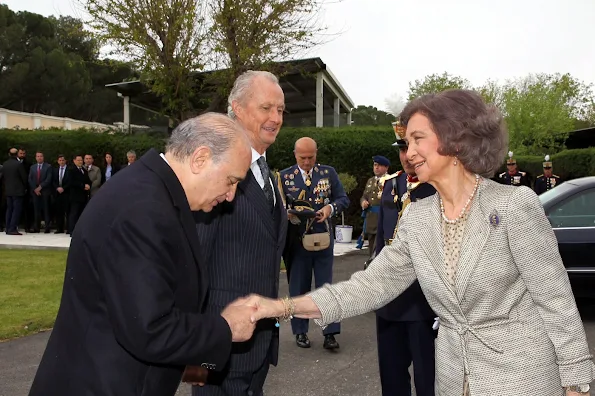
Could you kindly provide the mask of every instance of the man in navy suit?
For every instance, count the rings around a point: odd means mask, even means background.
[[[291,224],[284,257],[285,263],[290,265],[289,271],[289,289],[291,297],[301,295],[311,290],[312,275],[314,271],[316,289],[327,283],[332,283],[334,232],[329,218],[340,213],[348,207],[350,202],[334,168],[329,166],[316,163],[317,145],[313,139],[306,137],[297,140],[295,144],[294,151],[297,164],[280,172],[284,194],[289,195],[293,198],[307,201],[317,213],[316,217],[311,223],[311,227],[307,228],[307,221],[299,219],[291,215]],[[329,233],[330,237],[330,245],[325,249],[316,251],[308,250],[302,243],[302,236],[305,232],[314,234]],[[302,348],[310,348],[310,341],[307,335],[309,323],[308,319],[293,318],[291,322],[297,345]],[[340,347],[334,336],[340,333],[340,323],[333,323],[323,330],[324,337],[323,348],[331,350]]]
[[[44,162],[44,155],[39,150],[36,154],[36,164],[30,167],[28,178],[29,190],[32,196],[34,211],[34,218],[33,233],[40,233],[41,214],[43,213],[45,225],[45,233],[50,233],[50,200],[52,192],[52,169],[49,163]]]
[[[411,395],[411,380],[408,369],[413,361],[416,394],[420,396],[434,396],[435,361],[434,356],[434,341],[436,334],[432,327],[435,315],[429,306],[417,280],[400,296],[384,307],[377,311],[377,344],[382,391],[382,396],[400,396]],[[391,243],[397,228],[398,222],[404,210],[409,203],[433,195],[436,190],[429,184],[419,182],[412,167],[407,160],[407,145],[404,139],[405,128],[395,125],[397,140],[393,145],[399,148],[399,156],[404,172],[400,171],[386,178],[383,186],[376,244],[376,254],[380,253],[383,247]]]
[[[239,183],[235,201],[222,203],[209,215],[196,215],[197,229],[201,246],[207,247],[210,289],[206,308],[208,312],[217,313],[226,305],[238,297],[255,293],[277,299],[278,292],[281,255],[285,242],[287,220],[284,202],[267,163],[266,152],[269,146],[274,143],[282,125],[285,106],[284,94],[275,75],[262,71],[248,71],[237,78],[228,100],[228,115],[244,127],[251,144],[252,160],[246,179]],[[207,384],[193,387],[192,395],[233,396],[262,395],[263,387],[270,365],[277,365],[278,356],[279,334],[274,320],[259,321],[252,339],[248,342],[233,345],[228,366],[223,372],[204,372],[203,368],[188,369],[184,380],[194,384]]]

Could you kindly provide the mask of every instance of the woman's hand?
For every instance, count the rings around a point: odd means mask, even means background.
[[[245,299],[244,304],[255,308],[255,312],[252,314],[251,319],[253,323],[261,319],[268,318],[277,318],[283,316],[285,313],[285,307],[282,301],[268,298],[257,295],[250,295]]]

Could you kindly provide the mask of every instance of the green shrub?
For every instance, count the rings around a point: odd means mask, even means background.
[[[357,186],[357,181],[355,177],[347,173],[339,173],[338,176],[341,183],[345,191],[348,196]]]

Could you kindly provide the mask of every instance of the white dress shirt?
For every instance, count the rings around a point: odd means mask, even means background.
[[[264,185],[265,181],[259,166],[257,162],[260,157],[264,156],[266,161],[266,152],[261,155],[253,148],[251,148],[252,156],[252,161],[250,167],[253,174],[261,189],[264,189]],[[270,176],[268,182],[272,189],[272,191],[275,192],[275,189],[273,185]],[[275,206],[276,204],[276,194],[274,193],[273,195],[274,201]]]

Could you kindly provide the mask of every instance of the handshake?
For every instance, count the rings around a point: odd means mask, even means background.
[[[233,342],[244,342],[251,338],[258,320],[266,318],[276,318],[283,315],[285,311],[283,301],[266,298],[259,295],[251,295],[249,296],[237,299],[231,303],[221,312],[221,316],[226,320],[231,330]]]
[[[258,295],[250,295],[250,296],[239,298],[232,302],[221,312],[221,316],[226,320],[231,330],[232,336],[232,342],[243,342],[249,340],[252,336],[258,320],[266,318],[275,318],[284,315],[285,309],[282,301],[269,299]],[[193,385],[204,386],[207,380],[208,374],[208,370],[201,366],[187,366],[182,377],[182,381]]]

